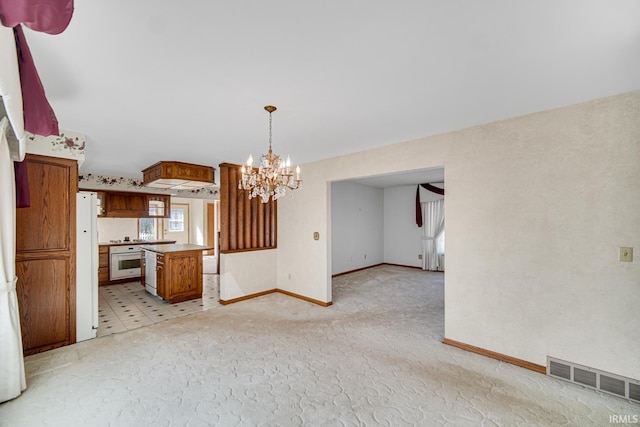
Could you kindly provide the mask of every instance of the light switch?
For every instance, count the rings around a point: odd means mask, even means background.
[[[319,240],[319,232],[314,232],[313,235],[314,240]]]
[[[633,260],[633,248],[631,247],[620,247],[620,261],[625,262],[632,262]]]

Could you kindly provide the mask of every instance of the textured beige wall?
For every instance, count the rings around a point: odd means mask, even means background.
[[[543,365],[548,355],[634,378],[640,378],[640,323],[637,315],[640,302],[640,256],[632,263],[618,262],[618,246],[634,246],[640,254],[640,91],[636,91],[560,109],[543,112],[304,165],[304,187],[279,201],[279,235],[277,255],[277,287],[323,301],[331,301],[330,268],[330,181],[444,165],[447,191],[447,266],[445,292],[445,337]],[[320,231],[320,241],[313,241],[313,231]]]
[[[220,254],[220,299],[227,301],[246,296],[266,291],[272,290],[276,288],[276,249],[263,250],[243,252],[224,254]]]

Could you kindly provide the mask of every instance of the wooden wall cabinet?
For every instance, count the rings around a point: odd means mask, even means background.
[[[97,215],[98,217],[102,217],[106,216],[106,209],[105,205],[106,201],[106,193],[102,191],[98,191],[97,193],[96,191],[97,199]]]
[[[148,213],[148,217],[153,218],[170,218],[170,196],[161,195],[153,194],[147,194]]]
[[[110,217],[136,218],[147,217],[149,209],[147,194],[145,193],[106,192],[105,216]]]
[[[156,276],[158,293],[161,298],[172,303],[179,302],[202,297],[202,251],[184,251],[182,252],[167,252],[164,254],[158,254],[156,258]]]
[[[98,275],[98,279],[99,285],[104,285],[109,284],[110,276],[110,265],[109,246],[105,245],[99,245],[99,258]]]
[[[104,217],[129,218],[170,218],[170,195],[164,195],[135,192],[126,192],[98,191],[89,189],[86,191],[95,191],[97,195],[97,217]]]
[[[76,337],[76,199],[78,180],[77,162],[74,160],[27,154],[25,161],[27,165],[31,207],[16,209],[16,260],[17,290],[24,354],[28,355],[75,343]]]

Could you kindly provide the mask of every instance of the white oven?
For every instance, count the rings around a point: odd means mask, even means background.
[[[110,246],[109,252],[110,254],[110,280],[117,280],[132,277],[137,277],[141,276],[141,259],[142,251],[139,245],[134,245],[130,246]]]

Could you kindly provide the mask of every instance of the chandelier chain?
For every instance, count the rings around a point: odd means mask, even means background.
[[[269,112],[269,149],[271,152],[272,146],[272,112]]]

